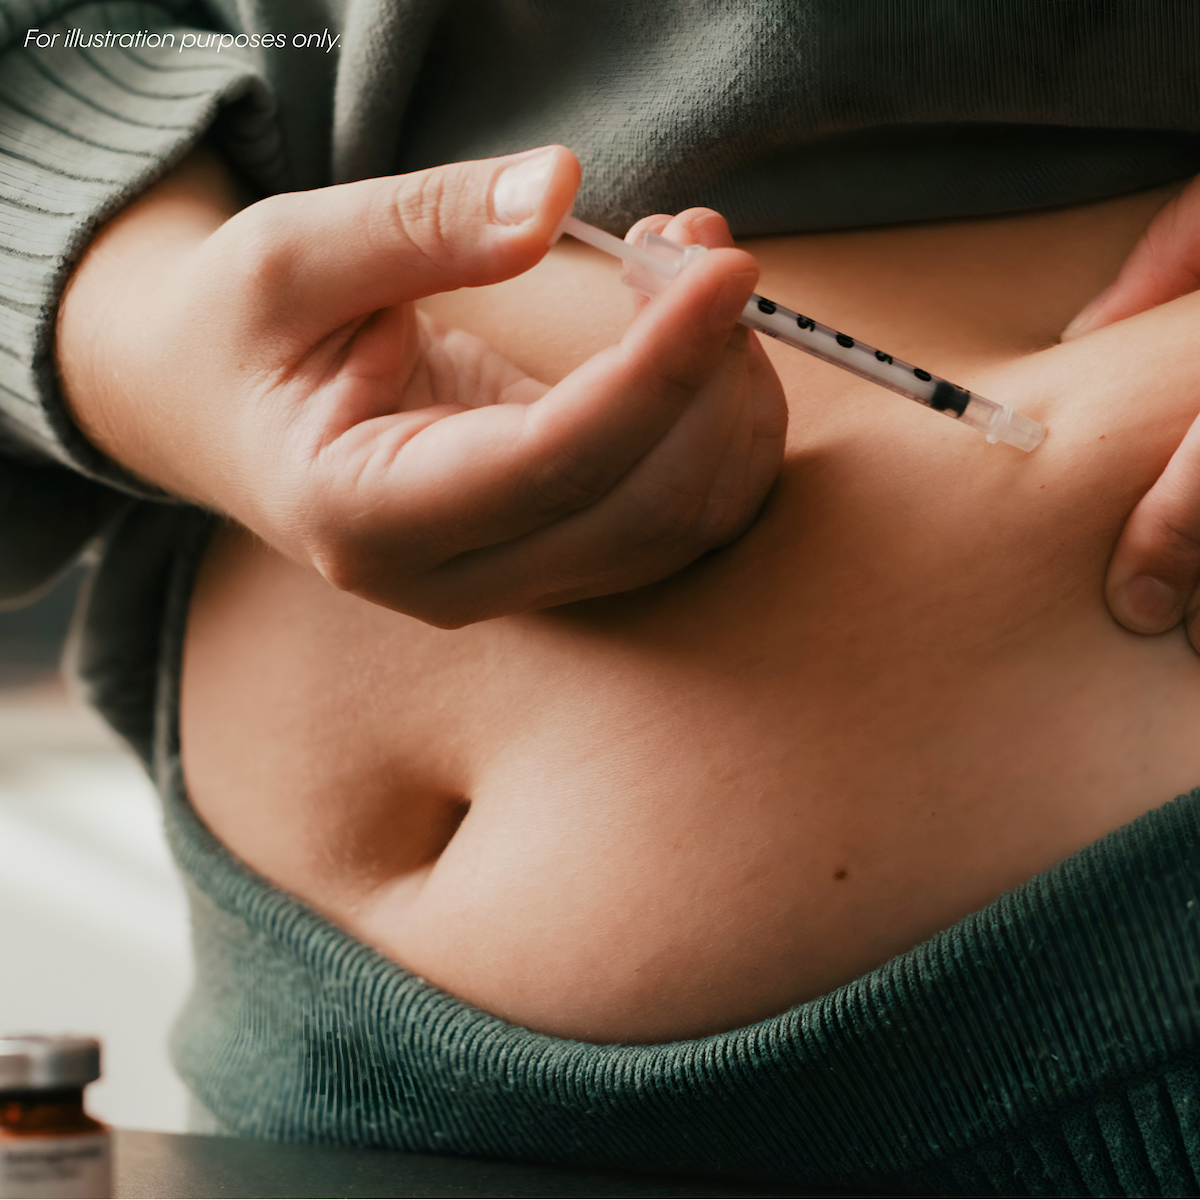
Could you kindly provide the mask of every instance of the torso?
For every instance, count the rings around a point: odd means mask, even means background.
[[[758,523],[739,541],[663,583],[628,594],[443,632],[344,594],[233,528],[214,538],[194,593],[184,665],[182,727],[186,779],[195,808],[225,844],[264,875],[433,983],[506,1019],[554,1034],[594,1041],[659,1041],[705,1034],[761,1019],[858,976],[1117,826],[1200,782],[1200,660],[1179,630],[1153,639],[1125,633],[1103,607],[1102,574],[1123,521],[1200,409],[1200,365],[1187,350],[1200,316],[1197,295],[1062,347],[1053,343],[1071,315],[1112,277],[1164,192],[1068,211],[754,242],[764,293],[1046,422],[1051,434],[1033,455],[996,445],[922,408],[779,345],[767,345],[788,393],[792,422],[785,470]],[[550,383],[621,333],[630,307],[606,258],[565,245],[522,280],[428,302],[437,319],[475,331]]]

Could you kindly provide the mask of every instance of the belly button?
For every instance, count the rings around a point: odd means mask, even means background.
[[[458,831],[466,817],[471,807],[471,799],[464,797],[460,797],[450,803],[446,821],[443,829],[443,836],[442,843],[437,853],[439,855],[444,851]]]

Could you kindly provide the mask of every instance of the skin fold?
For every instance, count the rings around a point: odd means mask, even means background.
[[[859,976],[1111,830],[1200,783],[1200,662],[1181,627],[1151,638],[1123,630],[1105,608],[1104,573],[1123,524],[1200,411],[1200,362],[1192,352],[1200,299],[1191,295],[1059,345],[1062,328],[1112,278],[1168,189],[1069,210],[747,242],[762,271],[758,291],[1046,423],[1048,439],[1029,456],[790,349],[767,342],[791,415],[782,471],[758,519],[740,539],[650,587],[443,630],[341,591],[230,521],[211,542],[192,601],[184,663],[182,722],[185,775],[194,806],[223,843],[256,870],[429,981],[514,1023],[585,1041],[651,1042],[698,1036],[762,1019]],[[551,385],[622,334],[635,309],[610,260],[566,239],[530,272],[508,282],[435,296],[420,303],[421,318],[479,336],[534,378]]]

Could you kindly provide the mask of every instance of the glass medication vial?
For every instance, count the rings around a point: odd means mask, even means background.
[[[76,1198],[111,1197],[112,1189],[110,1136],[106,1127],[86,1114],[83,1104],[83,1088],[100,1077],[100,1044],[95,1038],[16,1036],[0,1038],[0,1198]]]
[[[949,416],[985,435],[989,443],[1000,441],[1027,452],[1036,448],[1046,435],[1044,427],[1014,410],[1013,406],[988,400],[755,293],[747,304],[739,323]],[[700,246],[682,246],[657,234],[646,233],[637,247],[568,215],[558,230],[626,261],[622,282],[650,297],[663,290],[676,275],[706,249]]]

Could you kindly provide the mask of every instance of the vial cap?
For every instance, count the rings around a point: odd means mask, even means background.
[[[100,1043],[96,1038],[28,1035],[0,1037],[0,1090],[27,1090],[80,1087],[100,1078]]]

